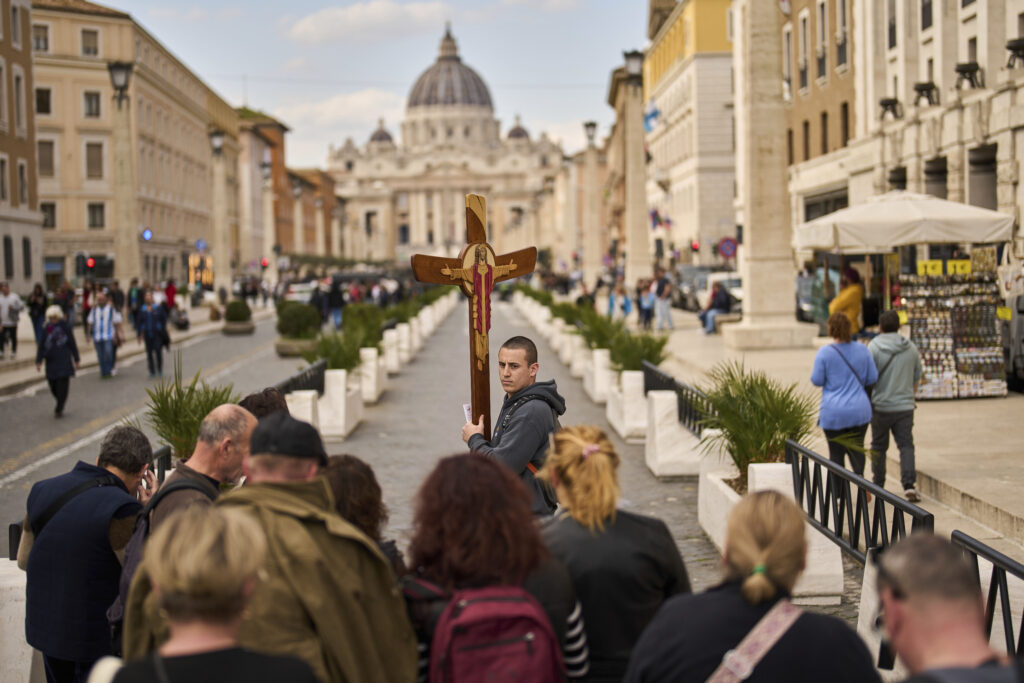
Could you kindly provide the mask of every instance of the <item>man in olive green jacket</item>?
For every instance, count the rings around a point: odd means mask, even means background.
[[[241,646],[260,652],[298,656],[310,665],[324,682],[410,682],[415,679],[417,659],[416,640],[406,614],[404,602],[387,561],[370,539],[336,514],[334,499],[326,480],[316,475],[327,458],[317,431],[311,426],[279,412],[261,420],[252,435],[251,455],[245,462],[246,486],[221,497],[216,504],[241,509],[253,515],[267,534],[268,550],[266,576],[255,589],[243,620],[239,637]],[[163,627],[153,616],[156,601],[146,599],[148,580],[144,561],[133,583],[125,622],[125,658],[140,656],[158,645]]]

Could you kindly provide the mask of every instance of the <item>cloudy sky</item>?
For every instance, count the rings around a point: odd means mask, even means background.
[[[328,144],[341,145],[349,135],[361,146],[382,116],[396,138],[408,93],[417,76],[435,60],[446,20],[451,22],[462,60],[476,70],[489,86],[504,133],[519,113],[532,136],[545,131],[571,151],[583,147],[582,121],[596,119],[605,135],[614,117],[605,101],[610,70],[622,63],[622,51],[644,46],[647,2],[643,0],[288,0],[98,0],[129,13],[230,103],[268,110],[292,128],[288,141],[288,163],[296,167],[325,165]]]

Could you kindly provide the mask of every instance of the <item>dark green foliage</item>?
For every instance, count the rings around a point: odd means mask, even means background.
[[[312,305],[293,302],[286,307],[278,306],[278,314],[277,331],[283,338],[298,339],[312,339],[316,337],[321,325],[320,313]]]
[[[624,330],[612,339],[610,349],[610,356],[613,369],[617,371],[640,371],[644,360],[657,366],[666,359],[665,347],[668,340],[667,336],[648,333],[632,334]]]
[[[561,319],[570,325],[575,326],[581,317],[579,307],[572,303],[564,302],[553,302],[550,307],[552,317]]]
[[[579,310],[579,318],[582,325],[580,331],[589,349],[603,348],[611,349],[613,339],[620,334],[629,334],[623,322],[619,320],[614,320],[606,316],[601,315],[591,308],[582,306]]]
[[[762,371],[746,371],[742,363],[732,361],[718,364],[710,372],[710,383],[700,388],[707,397],[709,407],[702,420],[702,427],[721,431],[701,439],[706,450],[714,444],[722,446],[729,453],[740,472],[740,482],[744,491],[746,487],[747,466],[752,463],[783,462],[785,442],[788,438],[801,443],[815,430],[816,399],[798,390],[797,384],[786,385]]]
[[[225,320],[228,322],[247,322],[251,320],[252,314],[251,309],[245,301],[240,299],[235,299],[228,303],[225,310]]]
[[[314,351],[302,354],[304,359],[311,364],[322,358],[327,360],[327,369],[353,370],[360,365],[360,349],[363,345],[362,327],[354,326],[355,331],[350,333],[347,328],[343,334],[338,334],[334,332],[323,334],[318,338],[316,347]]]

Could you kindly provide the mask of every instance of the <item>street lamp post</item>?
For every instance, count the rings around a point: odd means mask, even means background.
[[[300,180],[294,179],[292,183],[293,207],[293,239],[294,253],[297,255],[303,254],[305,250],[304,243],[304,226],[302,204],[303,189]]]
[[[213,174],[212,215],[212,250],[214,278],[213,282],[214,290],[219,296],[222,291],[230,295],[232,290],[232,278],[230,252],[230,244],[227,216],[226,162],[224,152],[225,132],[214,127],[209,133],[212,156],[211,162]]]
[[[583,283],[588,287],[592,287],[599,277],[602,269],[598,211],[597,149],[595,143],[597,124],[594,120],[583,123],[587,139],[587,146],[584,157],[584,198],[583,221],[583,259],[582,263]]]
[[[262,180],[262,211],[263,215],[262,226],[263,230],[262,237],[262,258],[268,259],[268,266],[263,277],[272,288],[277,285],[278,275],[277,251],[274,247],[277,243],[276,224],[274,209],[274,197],[272,175],[272,166],[269,159],[265,159],[260,165]]]
[[[642,71],[644,54],[638,51],[624,52],[626,77],[622,115],[624,120],[625,196],[625,214],[624,218],[626,245],[625,282],[632,286],[638,279],[652,277],[649,236],[646,227],[646,169],[643,134]]]
[[[137,216],[138,215],[134,172],[134,155],[132,151],[130,97],[127,93],[133,64],[119,61],[107,64],[115,99],[117,105],[113,112],[114,193],[116,205],[116,220],[114,240],[114,251],[115,255],[114,270],[116,276],[123,281],[141,277],[140,233]]]
[[[316,211],[314,224],[315,228],[315,248],[317,256],[322,256],[326,254],[326,229],[324,211],[323,207],[324,203],[322,197],[317,197],[315,201],[315,207]]]

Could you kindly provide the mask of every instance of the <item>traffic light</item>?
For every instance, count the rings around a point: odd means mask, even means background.
[[[75,270],[76,276],[82,276],[85,274],[86,266],[86,255],[82,253],[77,253],[75,259]]]
[[[267,257],[263,257],[260,262],[260,264],[261,268],[265,270],[269,265],[269,260]]]
[[[690,246],[692,252],[699,252],[700,248],[700,242],[695,239],[691,241]]]
[[[94,270],[96,265],[96,259],[90,256],[85,261],[86,268],[90,271]]]

